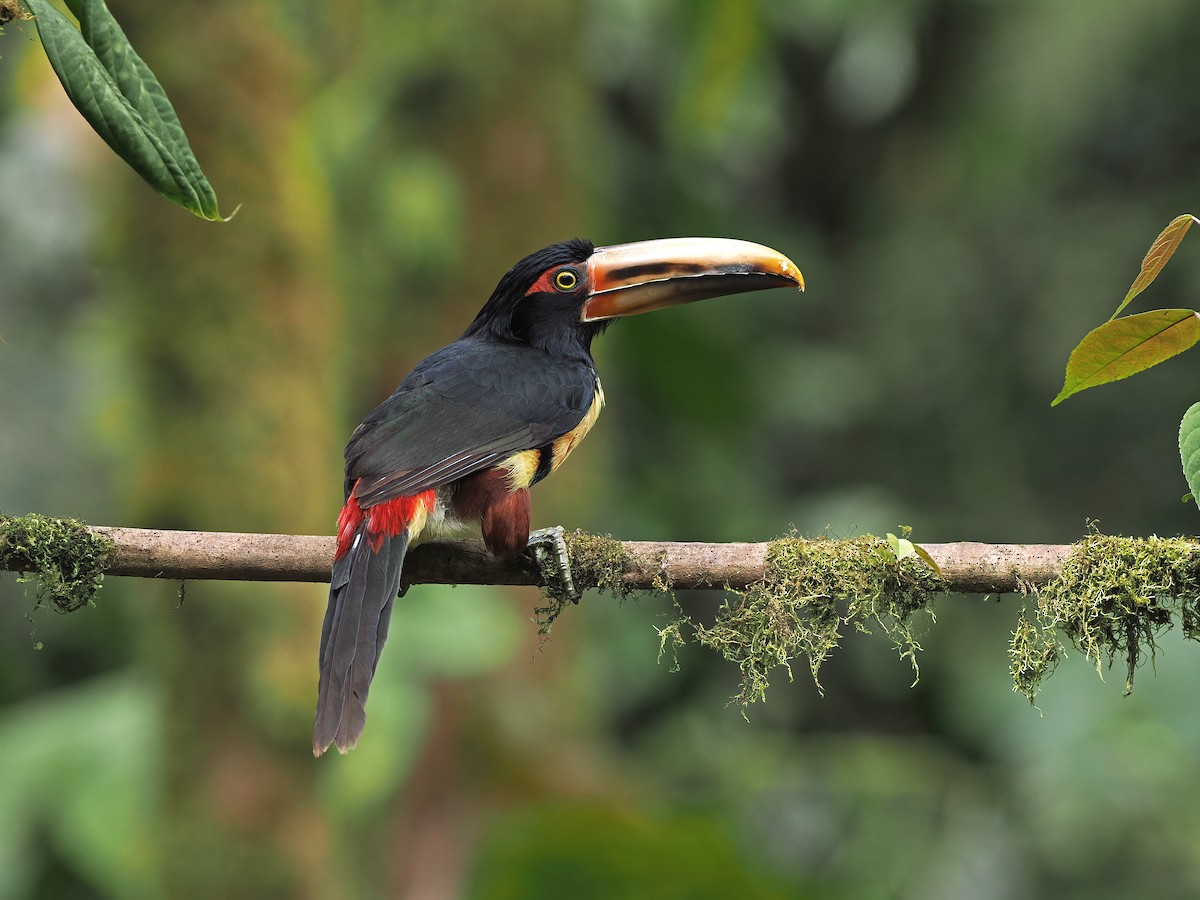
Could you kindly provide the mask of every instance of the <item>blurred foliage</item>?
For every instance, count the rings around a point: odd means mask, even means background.
[[[0,304],[0,508],[132,525],[328,533],[340,498],[340,447],[355,422],[425,354],[459,334],[506,266],[532,249],[576,233],[604,242],[707,233],[757,240],[785,250],[806,272],[808,294],[755,294],[620,323],[595,348],[610,404],[594,434],[536,495],[536,519],[630,538],[763,540],[788,528],[846,536],[911,523],[923,539],[1067,541],[1093,516],[1107,532],[1172,534],[1194,528],[1195,509],[1181,504],[1175,421],[1196,396],[1178,360],[1050,411],[1066,351],[1120,300],[1147,237],[1200,190],[1200,99],[1190,80],[1200,7],[1182,0],[1120,2],[623,0],[372,3],[181,2],[148,6],[112,0],[113,13],[164,84],[212,179],[243,211],[222,229],[180,215],[137,183],[77,117],[23,25],[11,22],[0,46],[0,226],[5,248]],[[940,604],[917,686],[881,636],[851,639],[823,670],[824,699],[807,684],[778,684],[748,725],[726,704],[737,668],[688,646],[676,675],[654,662],[668,601],[585,599],[539,646],[530,591],[421,588],[398,604],[364,742],[350,757],[312,760],[307,748],[324,592],[319,586],[190,584],[180,609],[175,585],[110,578],[96,609],[23,621],[35,600],[5,578],[0,596],[0,892],[19,897],[639,896],[995,897],[1192,896],[1200,889],[1200,721],[1189,712],[1200,659],[1170,634],[1159,640],[1158,675],[1120,702],[1073,653],[1033,710],[1006,683],[1013,603],[952,598]],[[1190,307],[1200,259],[1181,253],[1154,286],[1162,306]],[[716,617],[720,596],[688,593],[679,599],[702,624]]]
[[[549,900],[567,895],[585,900],[616,897],[645,898],[745,898],[749,900],[794,897],[796,893],[771,886],[747,870],[724,823],[717,817],[694,812],[673,817],[636,815],[591,805],[578,807],[532,808],[506,820],[502,830],[477,863],[469,896],[478,900]],[[564,833],[572,836],[570,844],[561,840]],[[578,852],[579,843],[587,846],[587,853]]]

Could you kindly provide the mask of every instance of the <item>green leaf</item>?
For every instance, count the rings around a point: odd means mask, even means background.
[[[1179,444],[1183,471],[1193,497],[1200,496],[1200,403],[1195,403],[1186,412],[1182,418],[1179,435]]]
[[[1110,321],[1089,332],[1072,352],[1067,365],[1064,386],[1050,405],[1054,406],[1068,397],[1087,388],[1122,379],[1151,367],[1189,348],[1200,341],[1200,314],[1186,309],[1157,310]]]
[[[136,52],[103,0],[66,0],[67,6],[79,21],[81,33],[86,44],[91,47],[102,66],[112,77],[122,95],[142,117],[152,130],[171,150],[180,167],[193,187],[205,218],[220,219],[214,191],[201,170],[180,121],[163,88],[147,65]]]
[[[1175,252],[1193,222],[1200,221],[1190,214],[1185,214],[1177,217],[1158,235],[1143,259],[1139,273],[1123,300],[1111,317],[1110,321],[1118,316],[1136,296],[1152,283]]]
[[[905,537],[899,537],[889,531],[886,535],[887,541],[895,557],[897,563],[908,557],[915,555],[927,564],[938,576],[942,577],[941,569],[936,562],[924,548]],[[913,529],[909,526],[900,526],[905,535],[911,534]]]
[[[939,578],[944,578],[942,571],[937,563],[928,552],[921,545],[913,543],[913,549],[917,556],[929,566],[931,570],[935,572]]]
[[[894,534],[889,532],[886,536],[897,562],[901,561],[910,556],[914,555],[915,551],[913,543],[909,540],[905,538],[901,538]]]
[[[69,0],[68,5],[81,22],[81,31],[47,0],[26,0],[52,67],[74,105],[104,141],[158,193],[203,218],[222,221],[214,191],[200,169],[178,119],[159,82],[134,50],[102,0]]]

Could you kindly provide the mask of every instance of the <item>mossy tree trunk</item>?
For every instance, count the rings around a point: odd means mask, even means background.
[[[110,290],[130,372],[123,457],[129,521],[166,527],[328,532],[338,499],[337,352],[341,305],[334,291],[326,249],[332,222],[322,179],[299,126],[317,79],[312,67],[260,4],[186,2],[116,12],[171,94],[201,160],[223,196],[243,208],[229,225],[203,223],[165,203],[112,163],[114,218],[107,254],[115,278]],[[314,663],[320,588],[291,585],[196,585],[188,591],[204,599],[173,610],[174,583],[136,588],[158,592],[159,621],[146,651],[165,690],[165,828],[161,859],[167,890],[175,898],[324,894],[305,869],[319,860],[323,832],[313,801],[303,730],[308,698],[294,689]],[[306,602],[262,603],[264,592],[278,595]]]

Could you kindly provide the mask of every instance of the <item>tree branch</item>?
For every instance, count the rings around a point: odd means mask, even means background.
[[[335,539],[321,536],[172,531],[93,526],[91,530],[112,540],[114,547],[106,572],[113,575],[191,579],[328,582]],[[740,590],[764,578],[769,543],[619,542],[627,558],[623,580],[632,589],[649,589],[665,581],[680,589],[733,587]],[[1022,582],[1041,585],[1057,575],[1070,545],[1030,545],[959,542],[921,545],[939,565],[950,591],[978,593],[1011,592]],[[404,570],[409,583],[456,583],[523,585],[541,584],[536,566],[525,557],[500,561],[489,554],[480,541],[434,541],[412,549]]]

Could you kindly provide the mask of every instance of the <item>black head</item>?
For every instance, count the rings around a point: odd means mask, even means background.
[[[591,340],[614,318],[735,293],[785,286],[804,288],[803,277],[793,262],[770,248],[743,241],[718,238],[674,238],[596,248],[587,240],[575,239],[555,244],[528,256],[507,272],[464,335],[525,343],[559,356],[590,357]]]
[[[582,322],[582,308],[590,293],[588,262],[594,251],[593,243],[585,239],[577,238],[548,246],[522,259],[503,276],[490,297],[463,336],[486,335],[500,340],[525,343],[558,355],[590,355],[591,340],[608,322]]]

